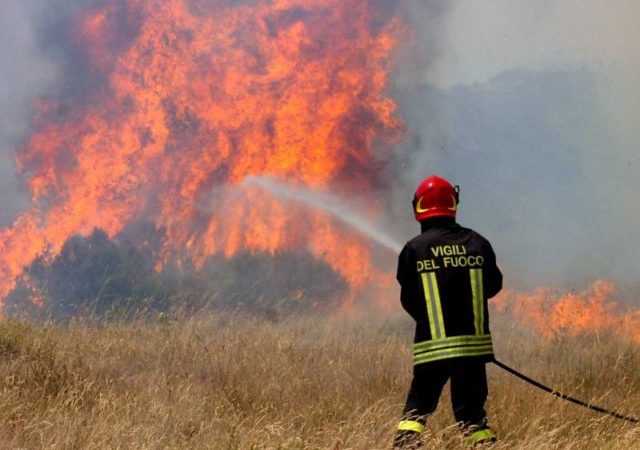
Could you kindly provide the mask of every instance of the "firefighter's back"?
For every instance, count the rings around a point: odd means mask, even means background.
[[[489,326],[487,299],[499,290],[501,283],[500,273],[496,266],[495,255],[488,241],[475,231],[461,226],[450,219],[433,220],[431,226],[407,243],[403,253],[407,253],[405,271],[414,272],[403,277],[411,293],[405,294],[415,302],[425,306],[415,308],[417,324],[414,353],[414,360],[416,364],[458,357],[477,357],[487,361],[493,354]]]

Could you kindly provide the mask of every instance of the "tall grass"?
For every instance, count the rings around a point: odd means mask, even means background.
[[[156,323],[107,324],[80,322],[64,325],[30,325],[12,321],[0,323],[0,448],[117,449],[370,449],[389,447],[411,377],[411,324],[400,315],[389,318],[347,319],[297,318],[275,324],[241,315],[217,315]],[[500,359],[571,394],[631,413],[640,413],[640,347],[620,337],[600,336],[544,341],[531,334],[509,328],[507,320],[494,325],[495,346]],[[535,390],[495,368],[489,368],[490,395],[486,410],[499,437],[498,449],[640,449],[640,428],[586,411]],[[437,412],[429,419],[424,448],[455,449],[463,447],[445,392]]]

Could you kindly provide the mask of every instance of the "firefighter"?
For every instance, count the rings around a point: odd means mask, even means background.
[[[459,200],[459,188],[440,177],[433,175],[422,181],[415,192],[413,206],[415,217],[421,226],[421,234],[406,243],[399,256],[397,278],[401,288],[401,305],[416,322],[413,350],[413,378],[403,414],[394,441],[395,448],[417,448],[420,444],[420,436],[425,430],[426,417],[435,411],[444,384],[450,379],[451,398],[454,415],[465,436],[466,443],[469,447],[496,441],[495,435],[488,425],[484,405],[488,393],[485,364],[493,359],[493,349],[489,326],[487,300],[497,294],[502,286],[502,275],[496,264],[496,257],[489,242],[473,230],[461,226],[455,221]]]

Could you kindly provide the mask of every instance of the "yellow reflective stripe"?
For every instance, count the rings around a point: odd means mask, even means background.
[[[484,286],[483,273],[483,269],[477,269],[477,277],[479,297],[478,308],[479,315],[480,319],[479,322],[480,326],[480,330],[477,334],[484,334],[484,330],[485,314],[484,316],[485,308]]]
[[[421,273],[422,284],[426,302],[427,312],[432,339],[440,339],[446,336],[440,298],[435,271],[426,273]]]
[[[472,295],[474,316],[474,325],[476,334],[481,336],[484,332],[484,305],[483,282],[483,278],[482,269],[470,269],[470,275]]]
[[[416,421],[408,420],[404,420],[399,422],[398,430],[401,431],[413,431],[418,433],[422,433],[425,431],[426,427],[421,423]]]
[[[441,332],[440,336],[437,338],[441,339],[446,337],[446,335],[440,297],[438,284],[435,272],[428,272],[431,279],[431,286],[432,290],[433,290],[437,316],[439,328],[440,328]]]
[[[438,349],[455,345],[476,344],[483,344],[491,342],[491,334],[478,336],[474,335],[451,336],[443,339],[418,342],[413,345],[414,353]]]
[[[424,353],[414,355],[414,361],[425,358],[430,358],[435,355],[454,355],[459,356],[470,355],[481,352],[483,355],[485,351],[493,351],[492,344],[483,344],[485,345],[469,346],[465,346],[449,348],[442,349]]]
[[[414,364],[418,364],[440,360],[461,357],[493,355],[493,348],[491,344],[481,346],[465,347],[458,347],[450,349],[444,349],[426,353],[415,356],[413,360]]]
[[[426,347],[430,347],[436,345],[443,345],[448,343],[457,342],[479,342],[491,339],[491,334],[486,334],[484,335],[468,335],[450,336],[442,339],[428,340],[423,341],[414,343],[414,348]]]
[[[475,269],[470,269],[469,274],[470,272],[470,282],[472,294],[473,315],[474,317],[474,327],[476,334],[480,334],[478,332],[479,328],[478,325],[477,302],[478,294],[477,290],[476,277],[476,273]]]
[[[464,352],[468,350],[471,351],[475,349],[482,348],[492,348],[492,344],[490,343],[471,345],[465,345],[455,346],[433,350],[413,353],[413,359],[418,358],[425,357],[429,355],[437,354],[441,354],[453,352],[458,352],[456,353]]]
[[[421,276],[426,305],[430,331],[432,338],[436,338],[437,334],[435,315],[435,312],[433,308],[433,302],[431,294],[430,289],[428,278],[426,273],[421,273]]]
[[[495,440],[495,435],[491,429],[486,429],[478,430],[470,435],[466,440],[466,445],[471,446],[483,442],[488,441]]]
[[[493,348],[486,348],[484,349],[480,349],[473,351],[468,350],[462,351],[458,350],[450,353],[437,353],[424,355],[420,357],[415,357],[413,361],[413,366],[417,365],[439,361],[460,358],[485,357],[493,357]]]
[[[493,355],[493,349],[490,335],[474,336],[476,335],[465,335],[461,336],[454,336],[439,340],[433,340],[425,341],[414,344],[414,363],[416,364],[450,358],[466,356],[470,356]]]

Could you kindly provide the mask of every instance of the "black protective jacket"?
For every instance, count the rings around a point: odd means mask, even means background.
[[[422,222],[422,233],[411,240],[406,244],[399,256],[397,279],[401,286],[401,301],[403,308],[417,321],[414,345],[414,365],[462,357],[487,361],[493,359],[493,350],[490,333],[487,300],[497,294],[502,286],[502,275],[496,264],[496,258],[490,243],[475,231],[460,226],[451,218],[435,218]]]

